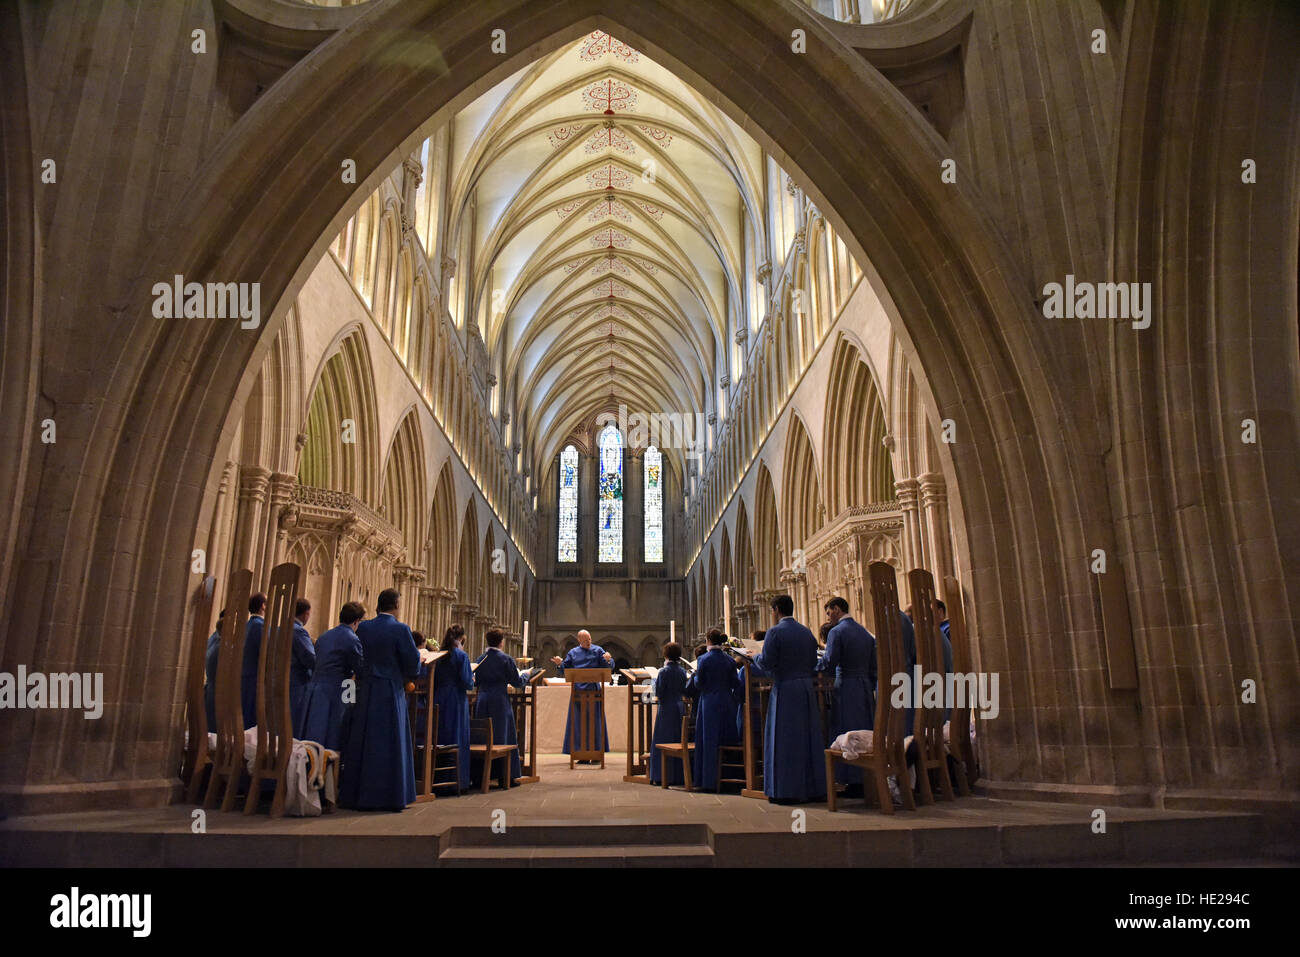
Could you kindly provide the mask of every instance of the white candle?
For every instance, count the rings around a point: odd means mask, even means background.
[[[670,620],[670,641],[675,642],[675,620]]]
[[[731,605],[730,590],[728,585],[723,585],[723,592],[724,614],[723,627],[723,631],[730,635]]]
[[[522,657],[528,657],[529,622],[526,619],[523,624],[523,653]]]

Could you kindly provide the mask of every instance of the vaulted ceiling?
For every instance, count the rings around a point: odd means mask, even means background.
[[[762,200],[765,158],[755,142],[693,87],[613,36],[597,31],[527,67],[483,95],[454,119],[450,191],[451,234],[461,250],[470,236],[470,299],[507,407],[514,407],[534,462],[548,463],[566,438],[598,412],[626,403],[630,411],[688,413],[713,409],[717,380],[724,372],[729,330],[747,322],[755,281],[754,249],[766,248]]]

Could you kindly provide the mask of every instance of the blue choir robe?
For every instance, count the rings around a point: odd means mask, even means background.
[[[950,637],[950,622],[946,620],[940,625],[940,632],[945,679],[945,690],[947,687],[946,676],[953,674],[953,652]],[[951,701],[946,701],[944,722],[950,720],[952,710]]]
[[[442,745],[458,745],[460,760],[460,782],[463,789],[469,788],[471,781],[470,750],[470,718],[467,694],[474,686],[470,661],[466,652],[459,648],[454,648],[434,665],[434,700],[438,708],[437,744]]]
[[[343,752],[339,797],[340,806],[362,810],[400,810],[415,800],[416,792],[412,746],[405,696],[405,682],[418,674],[420,660],[410,628],[386,612],[375,618],[362,622],[357,633],[362,649],[363,662],[357,688],[357,701],[353,709]]]
[[[728,653],[719,648],[712,648],[697,660],[695,670],[690,679],[690,683],[697,693],[693,767],[694,787],[705,790],[718,790],[720,777],[719,746],[734,745],[739,742],[735,720],[735,693],[741,682],[734,662]]]
[[[513,706],[509,698],[508,686],[513,686],[522,690],[525,684],[520,674],[515,660],[498,648],[489,647],[480,658],[474,673],[474,682],[478,690],[474,716],[478,719],[491,719],[494,744],[518,745],[518,741]],[[511,753],[511,781],[518,779],[522,773],[518,748]]]
[[[295,620],[293,624],[290,671],[289,694],[293,736],[301,739],[303,711],[305,706],[306,690],[315,666],[316,654],[309,632],[301,622]]]
[[[558,670],[562,677],[566,668],[582,669],[593,668],[613,668],[612,663],[604,660],[605,650],[594,643],[585,650],[580,644],[569,650]],[[610,750],[608,740],[607,728],[602,705],[596,704],[597,708],[601,739],[591,750]],[[574,715],[574,709],[571,704],[568,710],[565,735],[562,753],[567,754],[571,753],[570,740],[571,726]],[[573,688],[585,690],[598,687],[595,683],[585,682],[576,684]],[[581,746],[591,742],[579,742]]]
[[[220,640],[220,629],[208,637],[205,655],[205,712],[208,731],[213,733],[217,732],[217,723],[215,711],[215,702],[216,680],[219,658]]]
[[[877,678],[877,659],[874,635],[848,615],[842,617],[829,632],[825,653],[818,665],[818,670],[832,672],[835,677],[829,730],[831,742],[843,732],[873,729]],[[861,768],[842,765],[836,776],[845,784],[861,784],[863,780]]]
[[[809,629],[791,617],[785,617],[766,632],[763,650],[756,660],[759,667],[770,674],[773,681],[764,736],[764,792],[771,799],[799,802],[823,799],[826,794],[824,741],[818,704],[813,684],[813,675],[817,662],[818,643]]]
[[[364,661],[360,638],[350,625],[340,624],[320,636],[315,645],[316,664],[303,697],[303,713],[299,738],[316,742],[331,750],[341,751],[346,737],[346,720],[352,706],[343,700],[343,684],[345,680],[358,674]]]
[[[689,680],[686,670],[679,662],[666,662],[655,678],[654,691],[657,707],[652,736],[648,775],[651,784],[662,784],[664,774],[662,756],[656,745],[660,743],[680,743],[681,727],[684,710],[682,698]],[[668,785],[680,785],[685,782],[680,761],[668,761],[667,770]]]
[[[746,697],[746,677],[743,665],[738,668],[738,682],[736,694],[736,724],[738,740],[744,742],[744,721]],[[751,706],[751,720],[755,735],[761,736],[764,732],[761,723],[761,710],[756,697]],[[751,678],[771,677],[757,665],[756,660],[750,659],[749,669]]]
[[[241,702],[245,729],[255,726],[257,721],[256,709],[257,699],[257,680],[261,645],[265,619],[259,614],[250,618],[247,624],[241,669]]]

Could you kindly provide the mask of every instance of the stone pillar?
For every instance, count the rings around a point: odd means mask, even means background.
[[[485,651],[486,647],[485,633],[497,624],[496,618],[490,614],[480,614],[475,617],[476,627],[471,657],[476,658]]]
[[[269,482],[268,503],[265,518],[266,533],[263,547],[262,570],[262,577],[269,581],[270,571],[284,559],[287,530],[280,521],[283,511],[293,501],[293,491],[296,484],[296,476],[288,473],[272,473]]]
[[[239,469],[238,509],[236,519],[235,542],[231,555],[229,581],[230,575],[241,569],[248,568],[253,572],[253,590],[258,592],[262,578],[259,566],[259,547],[265,528],[263,509],[266,500],[270,475],[269,470],[255,466],[246,466]]]
[[[233,461],[226,461],[220,481],[213,513],[213,521],[209,531],[207,546],[207,565],[208,573],[218,577],[216,600],[221,601],[222,589],[227,583],[219,579],[230,567],[232,511],[237,509],[236,487],[239,466]]]
[[[946,483],[940,473],[926,473],[919,477],[922,510],[930,562],[928,566],[934,576],[937,592],[942,593],[944,575],[955,575],[947,504]]]
[[[912,477],[895,481],[895,487],[903,518],[902,549],[902,561],[904,574],[914,569],[927,567],[919,510],[919,482]]]

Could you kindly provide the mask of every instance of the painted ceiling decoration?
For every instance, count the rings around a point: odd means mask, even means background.
[[[596,412],[623,404],[640,413],[713,411],[735,329],[747,327],[754,311],[754,248],[766,248],[766,227],[761,215],[767,161],[758,145],[698,90],[616,37],[598,30],[541,59],[484,93],[454,118],[449,229],[458,266],[469,274],[456,315],[474,317],[498,382],[500,409],[514,411],[515,435],[530,449],[528,459],[545,470],[571,436],[589,427]],[[663,449],[666,458],[681,463],[681,450]]]

